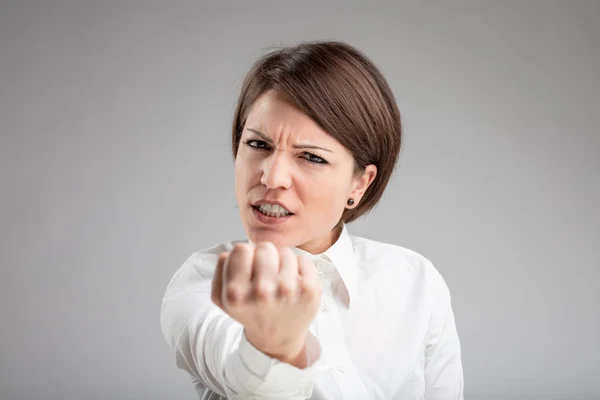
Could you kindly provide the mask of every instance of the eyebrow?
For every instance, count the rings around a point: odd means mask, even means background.
[[[321,147],[313,145],[293,145],[292,147],[296,149],[317,149],[332,153],[332,151],[328,149]],[[252,132],[256,134],[262,138],[265,141],[271,145],[273,145],[273,141],[266,135],[259,131],[251,128],[246,128],[247,130]]]

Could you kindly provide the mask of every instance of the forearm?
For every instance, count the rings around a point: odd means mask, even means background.
[[[165,338],[175,353],[177,366],[197,379],[205,386],[214,392],[230,398],[254,396],[260,398],[276,399],[281,398],[293,398],[302,399],[310,397],[315,376],[322,368],[313,361],[317,358],[312,350],[306,353],[305,362],[308,368],[302,368],[302,355],[298,354],[296,358],[283,361],[269,356],[256,348],[245,337],[243,327],[211,302],[209,286],[210,282],[199,276],[195,277],[196,283],[189,276],[180,276],[173,282],[186,282],[179,287],[175,284],[169,287],[164,299],[161,314],[161,324]]]
[[[227,315],[214,318],[205,318],[203,322],[207,326],[201,326],[192,321],[185,327],[175,349],[178,359],[178,366],[192,375],[213,391],[229,398],[244,397],[250,396],[270,399],[287,398],[304,399],[310,397],[315,376],[320,371],[314,361],[305,369],[286,361],[279,360],[259,350],[248,341],[241,326],[236,326],[236,321],[227,321]],[[305,363],[311,358],[306,353],[296,356]],[[225,329],[214,329],[218,327]]]
[[[312,333],[308,332],[301,334],[297,340],[293,340],[288,343],[279,344],[267,343],[259,336],[254,334],[246,329],[245,332],[246,337],[253,346],[265,354],[270,357],[291,365],[297,368],[302,369],[308,368],[312,365],[320,358],[321,350],[320,344],[318,340]]]

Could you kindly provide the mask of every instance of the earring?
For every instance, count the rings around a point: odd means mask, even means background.
[[[354,205],[355,201],[353,200],[355,199],[349,198],[347,202],[347,205],[351,206]]]

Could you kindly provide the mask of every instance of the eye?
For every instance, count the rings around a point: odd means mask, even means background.
[[[244,143],[250,147],[258,149],[268,149],[269,147],[267,142],[261,140],[249,139],[250,140],[246,140]]]
[[[328,164],[328,161],[316,155],[311,153],[306,152],[302,154],[302,156],[303,158],[312,163],[319,164]]]

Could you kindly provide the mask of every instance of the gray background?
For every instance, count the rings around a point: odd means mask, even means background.
[[[178,369],[159,329],[159,310],[164,288],[175,271],[192,252],[221,241],[244,237],[235,205],[232,162],[228,145],[233,107],[242,77],[250,64],[268,46],[314,39],[341,39],[365,51],[382,69],[396,94],[405,125],[405,144],[397,172],[379,206],[366,218],[350,225],[351,233],[405,246],[430,257],[450,285],[463,351],[467,399],[599,399],[600,318],[598,313],[600,168],[600,1],[531,1],[530,0],[369,4],[302,2],[63,1],[1,1],[0,7],[0,399],[195,399],[190,379]]]

